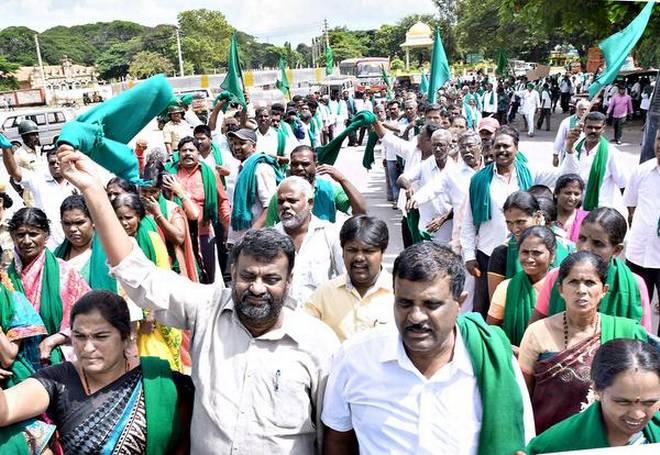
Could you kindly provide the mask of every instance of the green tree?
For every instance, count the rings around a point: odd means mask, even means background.
[[[4,56],[0,55],[0,91],[5,91],[17,89],[19,85],[13,74],[21,66],[18,64],[9,62]]]
[[[312,47],[304,43],[299,43],[297,47],[296,46],[296,50],[302,58],[302,66],[312,67]]]
[[[0,31],[0,55],[3,56],[10,62],[16,63],[22,66],[33,66],[37,65],[37,57],[34,36],[37,32],[22,26],[17,27],[11,26]]]
[[[222,66],[226,65],[231,34],[235,30],[228,23],[222,13],[206,9],[198,9],[180,12],[178,16],[178,23],[181,35],[181,43],[184,59],[193,64],[196,73],[212,72]]]
[[[131,76],[142,79],[153,76],[153,75],[163,73],[169,76],[173,74],[174,70],[174,65],[166,58],[156,52],[148,51],[141,51],[135,55],[131,61],[129,68],[129,72]]]
[[[369,47],[359,39],[354,32],[350,32],[346,27],[338,27],[329,31],[329,36],[330,46],[333,50],[335,63],[348,58],[360,57],[365,55]]]
[[[115,44],[98,56],[96,63],[96,68],[101,79],[108,81],[117,79],[121,79],[127,76],[129,67],[129,63],[135,53],[131,46],[126,43]]]

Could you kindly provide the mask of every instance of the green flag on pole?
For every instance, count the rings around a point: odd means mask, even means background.
[[[497,63],[496,74],[502,76],[506,75],[508,72],[508,59],[505,52],[501,49],[498,53],[497,58]]]
[[[384,83],[386,87],[387,100],[391,100],[393,98],[392,87],[392,83],[387,71],[384,66],[385,65],[381,65],[382,75]]]
[[[652,12],[655,1],[649,0],[647,4],[636,18],[624,29],[600,42],[599,46],[604,56],[606,63],[606,69],[589,87],[589,98],[592,99],[599,91],[604,86],[612,82],[618,74],[620,69],[636,44],[641,37],[647,25]]]
[[[334,62],[333,51],[331,47],[327,45],[325,53],[326,65],[326,71],[325,69],[326,76],[328,76],[332,74],[334,69]]]
[[[431,64],[431,70],[427,98],[429,103],[436,103],[437,92],[451,76],[448,62],[441,40],[439,29],[436,29],[435,34]]]
[[[231,100],[239,103],[244,106],[246,106],[246,101],[244,95],[244,88],[242,78],[242,73],[239,58],[236,32],[233,32],[231,40],[227,68],[227,74],[220,86],[222,89],[228,91],[232,96]]]
[[[424,94],[428,93],[429,85],[428,77],[426,73],[422,71],[420,80],[419,91],[423,94]]]
[[[279,62],[279,71],[278,78],[276,83],[276,87],[281,91],[287,99],[290,99],[290,88],[289,83],[286,72],[286,62],[283,56],[281,56]]]

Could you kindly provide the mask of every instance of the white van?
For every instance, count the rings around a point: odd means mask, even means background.
[[[74,119],[75,113],[73,109],[59,108],[40,108],[42,109],[20,110],[0,113],[0,131],[11,141],[17,141],[21,142],[21,137],[18,132],[18,125],[24,120],[31,120],[36,123],[39,129],[39,136],[42,145],[55,144],[59,136],[62,126],[68,121]]]

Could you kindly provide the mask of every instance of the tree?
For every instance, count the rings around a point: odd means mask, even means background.
[[[312,66],[312,47],[304,43],[300,43],[296,48],[296,50],[302,58],[302,65],[310,67]]]
[[[166,58],[156,52],[148,51],[141,51],[135,55],[131,61],[129,68],[130,75],[141,79],[147,78],[157,74],[163,73],[167,75],[172,75],[174,71],[174,65]]]
[[[4,56],[0,55],[0,91],[5,91],[17,89],[19,86],[17,81],[13,75],[14,72],[19,69],[20,65],[14,63],[10,63]]]
[[[101,54],[96,61],[96,68],[101,79],[108,81],[115,79],[121,79],[127,76],[130,62],[134,54],[133,50],[129,44],[125,43],[121,44],[115,44]]]
[[[22,26],[17,27],[8,27],[0,31],[0,55],[3,56],[10,62],[16,63],[22,66],[33,66],[37,65],[37,57],[34,36],[37,32]]]
[[[196,73],[205,73],[226,65],[231,34],[235,30],[228,23],[222,13],[206,9],[197,9],[180,12],[178,16],[178,24],[180,29],[182,50],[185,60],[192,63]]]
[[[333,50],[335,62],[338,62],[345,59],[364,56],[367,52],[368,46],[357,38],[354,32],[350,32],[346,27],[338,27],[329,31],[329,36],[330,46]]]

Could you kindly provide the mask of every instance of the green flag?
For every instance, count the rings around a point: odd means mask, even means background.
[[[436,103],[437,92],[451,76],[448,62],[441,40],[439,29],[436,29],[432,55],[431,68],[427,98],[429,103]]]
[[[276,87],[281,91],[287,99],[290,99],[290,88],[289,83],[286,72],[286,62],[283,56],[281,56],[279,62],[279,71],[278,78],[276,83]]]
[[[420,80],[419,91],[423,94],[429,93],[428,92],[429,86],[428,77],[426,73],[422,72]]]
[[[326,63],[326,76],[328,76],[332,74],[334,69],[334,62],[333,51],[331,47],[327,45],[325,53]]]
[[[233,32],[231,40],[227,68],[228,68],[226,76],[220,86],[224,90],[228,91],[232,96],[232,100],[239,103],[244,106],[246,106],[242,80],[242,73],[239,58],[236,32]]]
[[[385,65],[381,65],[382,73],[383,80],[386,87],[387,100],[391,100],[393,98],[392,87],[392,83],[387,71],[384,66]]]
[[[612,82],[618,74],[620,69],[636,44],[641,37],[646,27],[653,9],[655,1],[649,0],[647,4],[636,18],[624,29],[600,42],[599,46],[604,56],[606,63],[606,69],[589,87],[589,98],[592,99],[599,91],[604,86]]]
[[[508,59],[505,52],[502,50],[498,51],[497,62],[496,74],[502,76],[507,74],[508,72]]]

